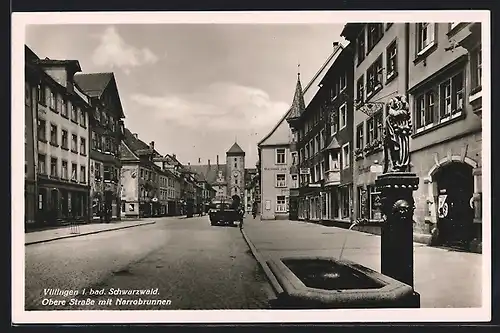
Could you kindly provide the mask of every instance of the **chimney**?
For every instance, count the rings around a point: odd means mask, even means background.
[[[138,139],[138,134],[137,133],[133,133],[133,136],[136,138],[134,139]]]
[[[175,160],[176,158],[176,154],[172,154],[172,156]]]
[[[210,169],[210,159],[208,159],[208,166]]]
[[[219,165],[219,155],[217,155],[217,165]]]
[[[198,163],[199,164],[201,164],[201,158],[199,158]]]
[[[150,144],[150,149],[154,150],[154,141],[151,141]]]

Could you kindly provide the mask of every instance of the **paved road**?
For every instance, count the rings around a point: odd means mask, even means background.
[[[212,227],[206,216],[187,219],[169,218],[157,219],[157,224],[60,240],[44,244],[26,246],[26,290],[25,301],[27,310],[49,310],[53,309],[76,310],[107,310],[194,309],[257,309],[268,308],[268,299],[273,297],[272,290],[259,266],[251,254],[237,227]],[[158,295],[109,295],[111,288],[123,290],[149,289],[158,291]],[[48,288],[79,292],[76,296],[51,296],[44,293]],[[155,300],[156,304],[118,304],[119,300]],[[64,305],[42,305],[43,299],[57,301],[67,301]],[[88,296],[90,289],[104,291],[104,296]]]

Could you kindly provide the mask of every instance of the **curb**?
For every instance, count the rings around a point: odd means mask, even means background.
[[[139,224],[124,226],[113,228],[102,230],[93,231],[84,233],[77,234],[73,234],[61,236],[49,239],[41,240],[34,241],[25,243],[25,246],[30,245],[44,243],[62,239],[83,236],[100,233],[104,232],[113,231],[130,228],[154,224],[157,222],[153,221],[150,221],[152,222],[147,222]]]
[[[277,296],[281,295],[284,291],[277,279],[264,259],[261,254],[259,254],[255,246],[251,241],[244,230],[245,229],[240,229],[244,239],[249,247],[254,257],[262,268],[268,279],[271,285]]]

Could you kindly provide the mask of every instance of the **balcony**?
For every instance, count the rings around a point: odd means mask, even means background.
[[[340,183],[340,170],[338,169],[332,169],[334,170],[329,170],[325,172],[325,186],[330,186],[339,185]]]

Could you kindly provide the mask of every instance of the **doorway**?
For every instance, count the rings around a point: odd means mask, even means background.
[[[467,164],[459,162],[452,162],[440,168],[432,179],[437,183],[437,224],[440,242],[444,245],[466,247],[473,238],[473,221],[474,211],[470,204],[474,188],[474,182],[472,172],[472,167]]]

